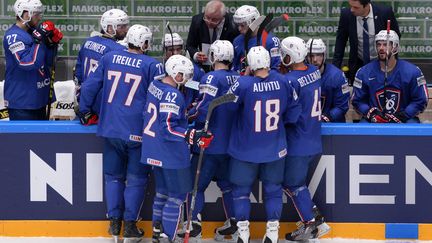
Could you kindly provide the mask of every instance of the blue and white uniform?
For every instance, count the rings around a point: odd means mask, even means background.
[[[214,135],[214,139],[208,148],[206,148],[198,184],[198,189],[195,206],[193,214],[193,220],[198,220],[197,216],[203,209],[205,200],[204,193],[212,179],[216,179],[217,184],[222,192],[223,202],[226,218],[234,217],[232,207],[232,187],[228,177],[228,167],[230,158],[227,152],[228,144],[229,140],[227,136],[231,131],[232,121],[234,114],[233,110],[228,109],[228,105],[220,105],[213,111],[209,125],[209,129]],[[203,129],[209,105],[212,100],[225,94],[233,84],[240,77],[237,72],[229,70],[218,70],[207,73],[201,80],[200,89],[201,98],[195,107],[189,111],[189,116],[193,118],[196,124],[195,129]],[[192,160],[192,171],[196,171],[199,154],[199,149],[194,145]]]
[[[164,229],[164,233],[168,235],[170,239],[174,240],[183,204],[187,195],[192,189],[192,174],[190,168],[190,151],[185,139],[185,135],[188,127],[188,123],[186,115],[186,104],[182,93],[174,87],[159,80],[154,80],[149,87],[147,95],[147,101],[144,111],[144,123],[142,143],[142,152],[141,163],[153,166],[154,177],[156,181],[156,194],[154,198],[153,211],[153,223],[158,221],[162,223]]]
[[[343,72],[332,64],[324,64],[324,71],[321,75],[322,82],[321,91],[321,96],[322,114],[329,118],[331,122],[346,122],[345,115],[349,108],[349,103],[350,93],[348,83],[346,78]]]
[[[75,76],[77,80],[79,85],[86,81],[92,69],[96,66],[103,55],[111,51],[118,50],[125,50],[126,48],[118,43],[113,39],[108,37],[102,36],[96,36],[86,39],[82,45],[80,50],[78,54],[77,61],[75,68]],[[92,111],[99,114],[100,110],[101,100],[101,92],[98,92],[97,100],[92,107]]]
[[[81,87],[80,111],[84,113],[89,112],[96,101],[96,97],[99,91],[102,90],[102,100],[97,135],[105,138],[105,143],[103,156],[106,198],[109,218],[119,218],[129,222],[138,220],[141,205],[144,199],[147,180],[151,167],[140,163],[141,155],[141,136],[143,124],[142,114],[146,101],[146,94],[149,83],[157,77],[163,76],[164,72],[162,64],[152,58],[142,54],[136,54],[123,50],[109,52],[102,57],[97,66],[93,69],[88,78]]]
[[[299,97],[299,102],[302,108],[301,114],[299,118],[296,122],[286,126],[287,154],[285,161],[284,182],[283,181],[284,190],[292,200],[302,221],[306,222],[313,219],[312,209],[313,203],[308,189],[306,183],[309,166],[320,158],[322,152],[321,131],[321,106],[320,102],[321,92],[321,75],[319,70],[314,65],[307,65],[307,69],[303,70],[295,70],[288,73],[285,76],[291,83]]]
[[[237,96],[236,102],[232,106],[235,112],[228,149],[228,153],[232,158],[230,164],[230,181],[234,184],[233,193],[235,218],[240,221],[249,220],[250,206],[249,196],[255,179],[259,178],[263,184],[267,221],[279,220],[282,208],[282,193],[281,184],[283,177],[284,158],[287,152],[284,123],[294,123],[298,119],[300,112],[300,107],[297,101],[297,95],[287,80],[280,74],[275,71],[271,71],[266,78],[247,76],[242,76],[229,90]]]
[[[10,120],[23,119],[38,119],[36,120],[46,119],[45,109],[49,99],[50,73],[50,68],[53,64],[54,50],[48,48],[42,43],[39,44],[35,42],[31,34],[20,28],[15,23],[4,34],[3,42],[6,64],[4,95],[6,105],[10,112]],[[33,114],[27,114],[30,116],[15,116],[15,111],[20,112],[18,111],[33,110]]]
[[[385,107],[386,112],[392,114],[399,112],[404,112],[408,118],[408,122],[419,122],[418,115],[426,108],[428,101],[428,94],[426,81],[422,72],[418,67],[404,60],[398,59],[396,65],[392,71],[388,73],[388,78],[387,85],[384,84],[385,77],[385,73],[381,70],[379,60],[373,61],[358,70],[353,86],[354,90],[352,101],[353,107],[365,117],[371,107],[376,107],[383,112]],[[387,104],[384,103],[386,98]]]
[[[280,52],[280,42],[279,38],[275,36],[270,32],[267,37],[266,44],[265,48],[270,52],[271,62],[270,66],[272,70],[277,70],[281,61]],[[245,56],[244,49],[244,35],[241,34],[233,40],[234,52],[233,67],[231,68],[235,71],[241,71],[241,61]],[[253,47],[257,45],[257,36],[250,38],[248,45],[248,50]]]

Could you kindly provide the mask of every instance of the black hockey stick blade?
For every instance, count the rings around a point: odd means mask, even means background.
[[[248,49],[248,45],[249,41],[252,36],[252,35],[258,28],[263,22],[266,17],[265,16],[261,16],[256,19],[249,25],[248,30],[245,35],[244,40],[244,52],[246,57],[247,55]]]
[[[282,14],[282,15],[275,18],[266,25],[264,30],[261,36],[261,42],[264,47],[266,46],[266,43],[268,34],[276,28],[286,23],[289,19],[289,15],[287,14]]]
[[[214,99],[210,102],[207,113],[206,118],[204,130],[206,132],[208,128],[208,124],[212,113],[213,111],[216,107],[226,103],[233,102],[236,98],[235,94],[229,93]]]
[[[262,33],[267,25],[270,23],[273,18],[273,13],[269,13],[259,27],[257,34],[257,42],[256,46],[260,46],[261,44],[261,39]]]

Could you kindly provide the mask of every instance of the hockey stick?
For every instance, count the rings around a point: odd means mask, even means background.
[[[390,25],[391,21],[389,20],[387,20],[387,26],[386,45],[386,53],[385,64],[385,68],[384,87],[384,105],[383,110],[385,115],[387,112],[387,92],[388,74],[388,66],[389,56],[388,52],[390,41],[389,42],[390,34]],[[391,49],[390,53],[392,51]]]
[[[252,35],[258,28],[262,24],[266,17],[264,16],[260,16],[252,22],[248,27],[248,30],[245,35],[244,40],[244,48],[245,58],[247,55],[248,49],[248,45],[249,41],[252,36]]]
[[[49,95],[47,111],[47,120],[49,120],[50,119],[51,107],[53,99],[54,93],[55,72],[56,63],[58,50],[58,46],[55,46],[53,56],[53,61],[52,66],[50,72],[50,78],[49,91]]]
[[[197,168],[195,176],[194,185],[191,198],[191,202],[188,213],[187,218],[186,232],[185,233],[184,243],[188,243],[190,234],[191,223],[192,219],[192,214],[193,210],[194,210],[198,184],[200,173],[201,168],[203,160],[204,148],[200,148],[200,152],[197,164]],[[216,107],[226,103],[233,102],[236,98],[235,94],[230,93],[219,97],[212,100],[209,106],[206,117],[205,124],[203,130],[206,133],[208,130],[209,122],[213,111]]]
[[[282,15],[273,19],[266,25],[264,30],[262,33],[261,40],[262,46],[266,46],[267,37],[270,32],[281,25],[285,23],[289,20],[289,15],[287,14],[282,14]]]
[[[261,44],[261,37],[264,30],[267,25],[272,21],[273,17],[273,13],[269,13],[271,14],[268,14],[260,26],[257,33],[257,37],[256,46],[260,46]]]

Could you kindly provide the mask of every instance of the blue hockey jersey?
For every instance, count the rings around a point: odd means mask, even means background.
[[[320,72],[315,66],[307,64],[307,70],[295,70],[288,73],[285,76],[291,83],[298,95],[302,110],[299,118],[296,123],[286,125],[286,136],[289,156],[307,156],[322,153],[321,130],[321,106],[320,101],[321,93],[320,89],[321,83],[321,77]]]
[[[382,111],[386,108],[386,112],[392,114],[403,110],[410,119],[423,112],[427,105],[428,101],[428,94],[425,77],[418,67],[404,60],[398,59],[395,67],[388,75],[388,80],[385,93],[384,88],[385,73],[381,70],[380,65],[378,60],[372,62],[362,67],[357,73],[354,82],[354,92],[352,102],[355,109],[365,116],[370,108],[376,107]],[[386,93],[387,97],[383,97]]]
[[[99,36],[95,36],[87,39],[82,45],[78,55],[77,62],[75,68],[75,76],[77,80],[79,85],[86,81],[93,67],[97,65],[102,56],[107,53],[114,50],[125,50],[126,48],[118,43],[113,39],[107,37]],[[100,91],[97,96],[96,101],[93,105],[92,110],[97,113],[101,112],[100,111],[101,99],[102,91]]]
[[[279,38],[275,36],[271,33],[268,33],[267,39],[265,48],[269,51],[271,59],[271,68],[275,70],[278,69],[279,65],[281,61],[280,56],[280,42]],[[234,50],[233,69],[235,71],[240,71],[241,67],[241,59],[245,56],[244,49],[244,35],[240,34],[240,35],[236,37],[233,41]],[[253,47],[257,44],[257,37],[251,37],[248,44],[248,50]]]
[[[184,139],[188,124],[186,116],[186,106],[184,98],[181,92],[175,88],[156,79],[150,84],[147,95],[147,101],[144,110],[144,126],[142,138],[142,146],[141,163],[171,169],[178,169],[190,166],[190,154],[189,147]]]
[[[297,100],[297,95],[287,80],[282,75],[275,71],[271,71],[269,75],[265,78],[246,76],[241,76],[236,83],[232,85],[229,92],[234,93],[237,97],[236,102],[230,105],[235,112],[228,149],[228,153],[235,159],[256,163],[265,163],[277,160],[286,156],[287,152],[284,123],[293,123],[298,119],[301,109]]]
[[[194,101],[195,103],[199,97],[199,91],[188,87],[183,86],[182,88],[182,92],[184,96],[187,107],[190,107]],[[192,81],[196,82],[200,82],[201,79],[205,74],[204,70],[198,65],[195,63],[193,63],[194,67],[194,72],[193,76]]]
[[[140,141],[143,124],[142,114],[144,109],[146,98],[146,94],[149,83],[157,77],[164,75],[163,65],[151,57],[141,54],[137,54],[122,50],[109,52],[102,57],[97,66],[90,74],[87,80],[82,84],[81,88],[80,111],[84,113],[90,111],[99,90],[102,88],[102,100],[97,135],[110,138],[118,138],[127,141]]]
[[[48,104],[50,80],[50,68],[53,62],[54,50],[46,47],[43,43],[39,44],[35,43],[32,35],[14,24],[4,33],[3,44],[6,63],[4,95],[6,106],[15,109],[38,109],[42,108]]]
[[[200,92],[201,96],[200,99],[195,107],[189,111],[189,116],[194,118],[196,122],[195,128],[202,129],[204,126],[209,104],[213,99],[226,94],[229,89],[240,76],[237,72],[229,70],[218,70],[207,73],[201,80],[200,87]],[[219,106],[212,113],[209,125],[209,130],[214,134],[214,138],[211,144],[204,152],[208,154],[227,154],[228,141],[227,136],[231,131],[233,116],[235,111],[228,109],[228,104],[223,105]],[[198,148],[194,146],[194,152],[199,152]]]
[[[321,89],[321,98],[322,114],[327,116],[332,122],[345,122],[345,115],[349,108],[349,104],[350,92],[347,80],[343,72],[332,64],[325,64],[324,72],[321,75],[322,82]]]

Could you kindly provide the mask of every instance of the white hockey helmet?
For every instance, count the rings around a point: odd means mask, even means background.
[[[302,39],[298,37],[292,36],[286,38],[282,40],[281,45],[281,60],[283,65],[288,66],[294,63],[299,63],[304,62],[304,60],[308,52],[306,44],[303,39]],[[290,56],[290,62],[285,64],[284,60],[286,56]]]
[[[326,45],[322,39],[308,39],[306,46],[307,44],[308,53],[311,54],[325,54],[326,50]]]
[[[192,79],[194,72],[194,67],[192,61],[187,58],[187,57],[180,55],[174,55],[169,58],[168,59],[165,64],[165,70],[168,75],[173,78],[176,83],[179,84],[183,84]],[[177,80],[176,82],[176,77],[179,73],[183,75],[183,80],[179,82]]]
[[[260,14],[257,8],[253,6],[247,5],[243,5],[236,10],[235,13],[233,17],[234,23],[238,24],[245,23],[249,26],[254,20],[260,16]]]
[[[270,68],[270,55],[268,51],[262,46],[255,46],[257,47],[252,47],[249,51],[247,55],[247,61],[249,65],[251,70],[254,71],[259,69]]]
[[[395,31],[394,30],[390,30],[389,35],[389,42],[393,43],[392,44],[393,49],[392,52],[394,54],[398,53],[399,49],[399,37]],[[385,30],[381,30],[375,37],[375,43],[379,41],[387,41],[387,31]]]
[[[13,8],[16,16],[17,16],[25,23],[31,21],[32,16],[37,13],[43,13],[43,5],[40,0],[17,0],[14,5]],[[29,13],[29,20],[24,20],[23,21],[22,16],[25,10]]]
[[[143,52],[144,50],[144,52],[149,49],[152,41],[152,33],[148,27],[142,25],[136,24],[132,26],[131,26],[128,31],[125,38],[127,43],[137,47],[140,47]],[[143,49],[144,44],[148,43],[147,49]]]
[[[108,27],[110,24],[113,28],[115,32],[113,36],[115,36],[118,25],[128,25],[129,23],[129,17],[123,10],[117,9],[113,9],[106,11],[102,16],[100,22],[101,27],[103,31],[107,34]]]
[[[226,40],[217,40],[210,46],[209,55],[209,59],[212,64],[216,62],[217,61],[223,62],[224,61],[232,62],[234,57],[234,48],[231,42]]]
[[[163,47],[167,47],[174,46],[182,45],[183,47],[184,42],[181,36],[177,33],[172,33],[172,36],[170,33],[166,33],[164,38],[162,41],[162,43]]]

